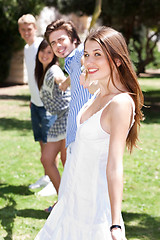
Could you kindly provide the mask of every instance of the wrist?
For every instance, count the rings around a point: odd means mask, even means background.
[[[112,231],[114,229],[122,229],[120,225],[113,225],[110,227],[110,231]]]

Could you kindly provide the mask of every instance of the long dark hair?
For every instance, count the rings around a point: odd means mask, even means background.
[[[110,63],[110,58],[113,62],[113,63],[117,70],[120,78],[121,83],[125,86],[128,91],[133,99],[135,104],[135,112],[136,112],[134,124],[129,133],[126,141],[126,145],[131,153],[133,146],[136,146],[136,143],[138,139],[138,126],[140,126],[140,120],[143,120],[143,114],[141,110],[142,107],[144,102],[143,95],[139,84],[137,78],[135,71],[134,71],[132,63],[130,59],[126,43],[124,38],[121,33],[109,27],[102,26],[97,29],[89,34],[85,41],[84,45],[84,47],[87,40],[93,40],[99,43],[107,58],[110,65],[111,73],[110,79],[115,87],[116,87],[114,82],[113,75],[113,70]],[[116,59],[120,59],[121,65],[118,67],[116,63]]]
[[[54,55],[53,59],[52,60],[48,65],[45,70],[44,72],[43,67],[43,66],[41,62],[40,62],[38,58],[39,52],[45,49],[49,46],[48,42],[44,39],[39,46],[36,57],[35,75],[35,78],[39,89],[40,91],[40,89],[43,84],[44,77],[46,72],[52,65],[57,64],[58,64],[58,58]]]

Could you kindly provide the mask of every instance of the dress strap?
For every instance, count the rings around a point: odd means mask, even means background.
[[[131,96],[127,93],[119,93],[122,94],[126,94],[126,96],[130,99],[132,106],[132,121],[128,132],[129,132],[133,125],[135,121],[135,114],[136,116],[135,109],[135,104]],[[110,104],[117,95],[115,96],[105,104],[105,106],[99,111],[101,112]]]

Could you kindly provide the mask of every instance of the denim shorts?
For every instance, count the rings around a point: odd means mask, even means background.
[[[57,115],[52,115],[48,113],[44,107],[40,107],[35,105],[36,104],[31,103],[31,115],[32,127],[35,141],[43,141],[41,142],[46,143],[47,141],[47,135],[50,128],[53,125],[57,118]]]

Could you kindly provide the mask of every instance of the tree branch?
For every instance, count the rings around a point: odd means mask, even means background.
[[[102,0],[96,0],[95,7],[92,17],[92,19],[88,30],[89,32],[92,27],[93,27],[101,13]]]

